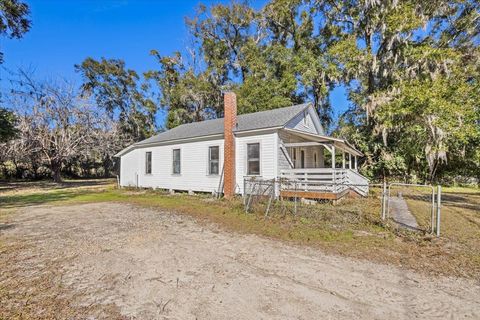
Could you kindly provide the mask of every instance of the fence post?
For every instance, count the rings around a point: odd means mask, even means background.
[[[432,186],[432,199],[431,218],[431,233],[434,234],[435,232],[435,188],[436,187]]]
[[[440,231],[441,205],[441,185],[438,185],[437,198],[437,221],[436,234],[438,238],[440,235]]]
[[[246,204],[246,178],[244,178],[243,181],[243,203],[245,207]]]
[[[297,182],[294,182],[294,191],[295,189],[294,195],[295,193],[294,202],[294,213],[296,216],[297,212]]]
[[[386,217],[389,217],[390,202],[390,198],[391,192],[390,194],[392,184],[392,182],[387,188],[386,206]]]
[[[386,199],[387,185],[385,179],[383,183],[382,200],[382,220],[385,220],[386,218]]]

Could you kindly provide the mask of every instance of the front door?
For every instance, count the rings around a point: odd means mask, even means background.
[[[300,150],[300,168],[305,168],[305,150]]]

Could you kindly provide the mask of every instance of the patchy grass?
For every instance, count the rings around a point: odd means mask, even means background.
[[[437,274],[476,277],[480,276],[480,226],[479,215],[480,195],[472,191],[461,193],[455,188],[455,194],[447,192],[444,197],[444,213],[442,217],[443,238],[437,239],[427,234],[421,234],[398,230],[380,220],[380,202],[377,197],[347,200],[338,205],[327,204],[301,205],[296,215],[292,214],[292,204],[275,204],[268,217],[264,217],[263,209],[251,214],[244,213],[241,201],[214,200],[207,196],[171,195],[156,191],[146,190],[119,190],[110,185],[101,184],[92,186],[85,185],[56,189],[26,188],[16,192],[10,191],[0,192],[0,218],[7,218],[16,209],[37,204],[60,205],[95,202],[119,202],[160,209],[187,215],[193,217],[200,223],[214,223],[230,231],[253,234],[277,239],[295,244],[308,245],[321,248],[327,252],[384,263],[407,267],[419,271]],[[425,211],[425,199],[408,198],[409,207],[415,212]],[[426,224],[422,219],[423,215],[418,215],[421,225]]]
[[[442,195],[440,227],[441,236],[445,245],[445,254],[451,259],[461,257],[466,269],[471,269],[480,274],[480,189],[476,188],[465,188],[455,187],[453,188],[442,188]],[[430,230],[431,222],[431,204],[427,196],[423,193],[416,192],[408,192],[405,196],[409,209],[416,218],[420,226],[426,230]]]
[[[50,181],[28,182],[0,182],[0,209],[10,209],[34,205],[49,204],[60,201],[64,201],[76,198],[83,195],[92,194],[96,194],[101,195],[104,191],[113,189],[113,179],[99,179],[97,180],[67,180],[61,183],[55,183]]]

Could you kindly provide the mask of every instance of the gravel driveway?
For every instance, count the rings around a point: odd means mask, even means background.
[[[106,203],[63,206],[42,206],[25,208],[19,213],[11,216],[0,228],[0,241],[6,245],[0,255],[2,271],[0,287],[9,289],[0,308],[0,318],[15,309],[27,308],[41,318],[53,312],[60,318],[194,319],[345,319],[480,318],[480,283],[470,280],[447,278],[433,278],[393,267],[324,254],[320,250],[295,246],[251,235],[232,234],[212,226],[203,226],[185,216],[121,204]],[[50,285],[42,285],[33,281],[49,275]],[[57,309],[45,303],[49,300],[56,301]],[[26,303],[20,296],[30,297]],[[57,307],[61,302],[65,308]]]

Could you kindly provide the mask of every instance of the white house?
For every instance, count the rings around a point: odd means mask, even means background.
[[[244,179],[254,177],[258,179],[277,179],[284,178],[290,181],[301,181],[304,197],[322,198],[327,193],[339,197],[351,190],[363,195],[368,187],[368,180],[357,173],[357,158],[363,154],[345,140],[326,136],[316,112],[310,103],[237,116],[236,98],[234,93],[225,93],[225,118],[181,125],[128,147],[117,154],[120,159],[120,186],[129,186],[203,192],[221,192],[227,197],[244,192]],[[321,190],[323,196],[314,195]]]

